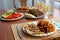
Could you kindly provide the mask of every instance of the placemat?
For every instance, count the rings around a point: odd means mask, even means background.
[[[18,25],[18,26],[20,29],[22,40],[48,40],[51,39],[49,40],[56,38],[56,37],[60,37],[60,31],[59,33],[60,30],[55,32],[54,34],[49,36],[43,37],[34,37],[28,34],[24,33],[22,29],[23,25],[28,24],[26,23],[21,23],[17,24],[13,24],[11,26],[12,30],[15,40],[21,40],[19,37],[18,33],[17,32],[16,25]]]

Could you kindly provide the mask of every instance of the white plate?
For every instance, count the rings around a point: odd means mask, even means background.
[[[35,18],[41,18],[45,15],[43,15],[36,17],[32,18],[32,19],[37,19]],[[31,18],[30,17],[26,16],[24,17],[30,19],[31,19]]]
[[[2,18],[2,16],[0,16],[0,19],[6,21],[11,21],[18,20],[24,17],[24,14],[22,13],[21,12],[22,16],[17,18],[9,19]]]
[[[56,31],[56,27],[54,26],[55,27],[55,31],[53,32],[47,33],[41,34],[43,33],[37,34],[33,34],[28,30],[26,30],[26,25],[24,25],[23,30],[24,32],[29,34],[33,36],[48,36],[54,34]],[[33,23],[31,22],[29,23],[27,24],[29,24]]]

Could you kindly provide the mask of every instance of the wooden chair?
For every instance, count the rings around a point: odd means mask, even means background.
[[[27,0],[18,0],[21,2],[21,6],[26,6]]]
[[[13,5],[15,9],[16,7],[15,0],[13,0]]]
[[[21,4],[21,6],[26,6],[27,0],[20,0]],[[34,6],[34,0],[32,0],[32,6]]]
[[[26,6],[26,4],[27,0],[18,0],[21,2],[21,6]],[[13,0],[13,3],[15,9],[16,7],[15,0]],[[32,0],[32,6],[34,6],[34,0]]]
[[[32,0],[32,6],[34,6],[34,0]]]

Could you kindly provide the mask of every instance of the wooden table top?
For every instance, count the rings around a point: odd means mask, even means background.
[[[10,26],[12,24],[19,23],[32,21],[36,20],[40,20],[38,19],[28,19],[22,18],[22,19],[15,21],[8,22],[4,21],[1,21],[0,19],[0,40],[14,40],[13,34]],[[6,11],[2,10],[0,11],[0,15],[1,15]],[[56,39],[58,40],[60,38]],[[44,18],[39,18],[42,19]],[[46,38],[46,40],[47,40],[47,39]]]

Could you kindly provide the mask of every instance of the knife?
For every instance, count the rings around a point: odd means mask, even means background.
[[[17,24],[16,26],[17,32],[21,40],[22,40],[22,38],[20,28]]]

